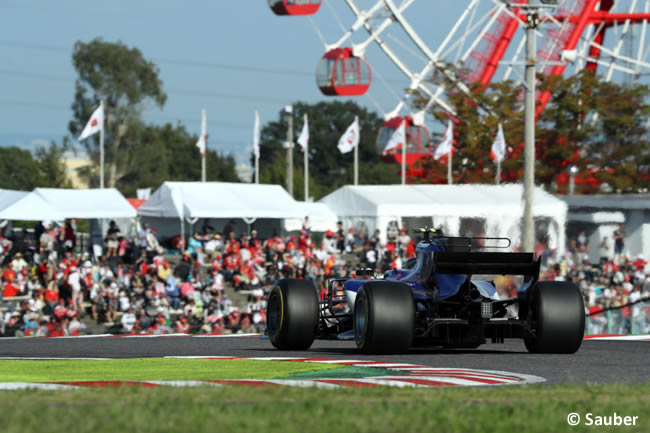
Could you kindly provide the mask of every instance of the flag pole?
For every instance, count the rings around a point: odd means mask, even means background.
[[[453,148],[449,151],[448,160],[448,183],[450,186],[453,182],[452,181],[452,162]]]
[[[259,184],[259,155],[257,154],[255,154],[255,184]]]
[[[359,181],[358,158],[358,151],[359,143],[357,143],[354,147],[354,185],[358,185]],[[355,116],[355,121],[358,125],[358,116]]]
[[[206,162],[207,140],[207,117],[206,110],[205,107],[202,111],[202,134],[204,134],[204,148],[202,154],[202,164],[201,168],[202,172],[202,182],[206,182]]]
[[[102,127],[100,129],[100,188],[103,189],[105,184],[104,181],[104,125],[105,121],[104,120],[106,116],[103,115],[102,123]],[[104,114],[104,101],[100,99],[101,112]]]
[[[307,202],[309,195],[309,162],[308,158],[309,144],[309,140],[305,143],[304,152],[304,201]],[[307,115],[305,112],[304,117],[304,121],[307,122]]]
[[[496,182],[497,186],[498,185],[500,184],[501,170],[501,161],[499,160],[497,160],[496,180]]]

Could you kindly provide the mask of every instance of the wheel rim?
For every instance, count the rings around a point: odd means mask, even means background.
[[[273,292],[270,297],[268,305],[267,320],[267,325],[268,335],[271,336],[275,335],[278,332],[282,325],[282,304],[280,296],[277,295],[277,293]]]
[[[364,295],[358,296],[355,302],[354,327],[355,341],[358,346],[362,345],[365,339],[366,334],[367,318],[367,303]]]

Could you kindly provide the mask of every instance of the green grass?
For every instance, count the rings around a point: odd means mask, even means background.
[[[295,374],[311,374],[321,371],[340,369],[339,365],[278,361],[247,360],[182,359],[164,358],[143,358],[137,359],[37,361],[19,360],[8,360],[0,361],[0,382],[50,382],[73,381],[124,381],[147,380],[198,380],[287,378]]]
[[[95,388],[61,392],[25,390],[0,392],[0,419],[5,433],[39,432],[139,432],[247,432],[251,433],[300,432],[401,432],[516,432],[575,432],[598,431],[642,432],[650,430],[650,384],[640,385],[580,386],[513,386],[490,388],[437,388],[417,390],[388,388],[327,390],[280,387],[168,388]],[[603,414],[640,415],[638,426],[613,428],[578,426],[569,428],[565,419],[569,412]]]

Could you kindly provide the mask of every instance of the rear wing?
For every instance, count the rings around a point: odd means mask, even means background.
[[[536,279],[539,275],[540,261],[536,259],[533,253],[488,252],[487,252],[439,252],[434,254],[434,269],[436,273],[455,274],[482,274],[505,275],[518,275],[531,276]]]

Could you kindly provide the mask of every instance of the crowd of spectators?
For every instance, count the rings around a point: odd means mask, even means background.
[[[379,230],[369,235],[352,227],[345,229],[339,221],[336,230],[313,234],[307,217],[301,229],[294,235],[282,236],[275,234],[265,239],[259,238],[256,230],[243,234],[234,232],[234,222],[227,224],[221,233],[216,233],[207,225],[184,241],[177,237],[169,242],[167,251],[160,245],[155,228],[144,225],[134,237],[122,236],[118,226],[111,222],[105,237],[103,255],[94,257],[88,252],[77,253],[75,221],[71,221],[58,228],[47,222],[37,225],[33,232],[37,242],[29,247],[17,241],[0,236],[0,255],[2,259],[2,284],[0,293],[8,306],[0,317],[0,336],[58,336],[102,332],[134,334],[202,333],[213,334],[264,332],[266,324],[266,301],[273,284],[281,277],[310,278],[323,296],[329,278],[352,277],[356,268],[369,268],[379,275],[389,269],[402,268],[407,259],[415,255],[415,241],[405,229],[391,231],[383,243]],[[583,290],[587,307],[593,315],[606,308],[624,305],[648,296],[650,280],[643,270],[647,263],[640,258],[632,260],[624,255],[622,249],[613,257],[603,257],[598,264],[589,263],[585,238],[582,234],[571,241],[566,254],[560,258],[546,255],[541,278],[547,280],[572,280]],[[627,315],[632,318],[623,325],[626,332],[647,332],[645,323],[634,322],[634,314]],[[498,288],[501,296],[510,296],[517,287],[512,279],[499,281]],[[632,313],[645,305],[625,307]]]

